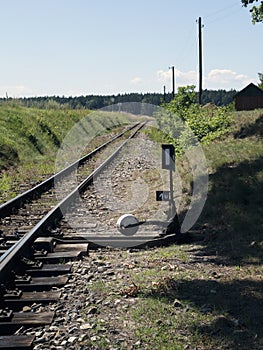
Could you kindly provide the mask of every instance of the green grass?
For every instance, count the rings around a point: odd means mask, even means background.
[[[241,257],[246,261],[252,256],[256,257],[261,254],[263,205],[262,204],[263,182],[263,110],[236,112],[232,123],[226,135],[221,136],[208,145],[202,145],[208,166],[209,178],[209,188],[208,197],[203,212],[197,223],[196,228],[206,227],[206,233],[212,250],[213,240],[219,255],[220,253],[224,259]],[[191,172],[187,158],[183,155],[177,157],[176,164],[181,177],[183,196],[180,215],[182,220],[188,209],[190,198],[192,181]],[[156,129],[149,129],[148,135],[157,142],[165,142],[169,141],[164,134]],[[220,247],[217,242],[224,242]],[[254,240],[256,244],[250,245]]]
[[[249,256],[257,257],[261,255],[261,250],[260,245],[262,241],[262,222],[263,208],[262,204],[263,182],[263,144],[262,140],[263,128],[263,111],[249,112],[237,113],[235,121],[227,138],[214,143],[204,149],[209,164],[210,172],[210,187],[206,204],[199,222],[200,225],[207,223],[210,228],[206,231],[211,239],[211,247],[213,239],[216,243],[223,240],[222,248],[218,247],[219,254],[227,258],[233,258],[240,257],[240,259],[246,261]],[[252,246],[250,245],[254,241],[258,243]]]
[[[124,321],[134,326],[129,329],[129,339],[133,340],[133,344],[140,340],[140,348],[157,350],[168,349],[193,349],[197,348],[201,350],[215,349],[219,350],[252,349],[261,349],[262,331],[261,327],[262,319],[262,290],[261,271],[262,265],[257,264],[242,266],[238,264],[226,265],[212,262],[217,258],[210,255],[211,260],[194,263],[190,260],[202,255],[203,245],[192,245],[174,246],[143,251],[134,252],[127,258],[135,263],[134,268],[123,268],[121,282],[124,286],[120,286],[118,281],[108,281],[101,278],[104,288],[92,289],[98,293],[97,297],[109,300],[121,299],[123,303],[129,303],[129,298],[135,299],[132,305],[127,308],[118,311],[114,316],[116,327],[120,328]],[[109,254],[105,253],[112,266],[121,262],[125,266],[126,257],[118,252]],[[122,289],[127,290],[125,286],[131,286],[134,282],[138,290],[135,296],[119,295]],[[100,311],[100,317],[114,311],[104,306]],[[189,255],[186,263],[185,255]],[[96,336],[96,328],[92,332]]]
[[[95,280],[90,282],[88,287],[98,300],[104,300],[100,303],[98,315],[87,319],[96,325],[90,332],[89,336],[100,336],[99,343],[87,343],[91,349],[97,349],[98,344],[100,349],[108,349],[112,348],[124,349],[129,347],[118,344],[117,340],[107,337],[111,329],[117,329],[127,334],[124,340],[128,345],[133,344],[133,348],[161,350],[168,349],[234,350],[261,349],[262,331],[262,292],[261,271],[262,265],[257,264],[242,266],[238,264],[230,266],[213,262],[217,256],[210,256],[211,260],[194,263],[192,259],[202,255],[203,244],[199,245],[191,245],[173,246],[129,253],[117,251],[103,251],[104,255],[112,268],[117,265],[117,271],[122,275],[121,279],[117,279],[98,274]],[[127,294],[136,286],[136,294]],[[113,305],[122,305],[119,308],[108,306],[110,301]],[[106,343],[103,334],[109,339],[111,343]],[[85,307],[82,315],[85,319]]]
[[[141,340],[144,349],[167,350],[165,349],[176,350],[183,350],[187,346],[191,347],[201,345],[204,341],[197,330],[198,325],[208,322],[208,318],[186,303],[182,303],[180,311],[173,306],[173,303],[167,303],[161,298],[150,298],[152,297],[142,299],[139,306],[132,311],[132,316],[138,326],[134,334]],[[216,342],[210,343],[211,348],[215,348]]]

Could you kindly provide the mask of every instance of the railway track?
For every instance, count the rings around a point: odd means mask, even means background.
[[[104,232],[94,235],[98,228],[91,222],[85,222],[85,213],[77,207],[79,202],[90,196],[88,190],[93,184],[93,180],[106,169],[126,145],[129,140],[135,137],[144,126],[143,122],[135,125],[128,130],[132,132],[128,138],[119,145],[115,151],[86,177],[81,177],[77,186],[73,190],[66,180],[71,171],[76,168],[76,164],[83,164],[98,152],[106,147],[110,142],[105,143],[100,147],[70,166],[39,185],[5,204],[0,207],[0,212],[2,223],[0,267],[1,288],[0,293],[0,349],[33,349],[34,335],[21,335],[19,331],[21,327],[24,329],[42,327],[52,323],[55,313],[49,306],[59,300],[61,296],[59,289],[67,283],[72,270],[71,261],[77,260],[88,254],[89,249],[110,245],[115,246],[125,246],[131,240],[133,245],[140,247],[169,243],[174,240],[173,235],[161,239],[156,233],[152,235],[148,233],[147,237],[129,237],[118,234],[105,236]],[[66,181],[67,187],[59,203],[54,203],[54,183],[59,179],[58,183]],[[81,234],[77,235],[74,229],[63,219],[67,212],[73,217],[76,227],[82,226],[86,233],[92,226],[94,231],[85,235]],[[111,142],[122,137],[125,133],[120,133]],[[40,311],[34,305],[41,305]],[[62,184],[62,193],[65,186]]]
[[[0,256],[4,254],[8,249],[26,233],[32,229],[41,219],[45,215],[58,204],[58,194],[55,187],[61,180],[67,183],[67,195],[70,191],[70,187],[73,190],[76,185],[74,182],[70,184],[71,178],[75,176],[75,172],[78,172],[78,182],[80,183],[93,171],[96,164],[96,158],[103,150],[117,142],[119,143],[123,138],[126,139],[129,134],[137,127],[139,123],[135,123],[113,137],[92,151],[49,178],[5,203],[0,205]]]
[[[70,174],[78,168],[82,166],[99,152],[105,148],[116,140],[119,139],[132,130],[137,127],[139,123],[134,124],[101,145],[95,149],[91,152],[77,160],[59,172],[42,182],[19,195],[12,199],[0,205],[0,220],[11,214],[17,212],[17,210],[30,201],[37,198],[54,187],[55,181],[62,179]]]

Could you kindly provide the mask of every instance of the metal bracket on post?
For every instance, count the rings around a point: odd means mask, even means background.
[[[174,145],[170,144],[162,144],[162,169],[166,169],[169,170],[170,180],[170,191],[156,191],[156,201],[169,201],[169,208],[168,219],[170,222],[165,230],[167,234],[180,232],[180,227],[177,213],[174,199],[173,186],[173,171],[175,171],[175,150]]]
[[[176,211],[176,210],[173,193],[173,171],[175,171],[175,150],[173,145],[171,144],[163,144],[162,147],[162,168],[165,169],[169,170],[170,178],[170,192],[168,196],[168,191],[164,191],[163,201],[164,200],[166,200],[164,198],[169,196],[169,212],[168,219],[170,219],[175,215]]]

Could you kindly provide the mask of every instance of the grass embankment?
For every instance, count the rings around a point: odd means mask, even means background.
[[[262,254],[262,236],[263,224],[262,220],[263,214],[262,198],[263,188],[263,111],[237,113],[232,127],[228,137],[220,141],[214,143],[204,148],[205,154],[208,161],[210,173],[209,179],[210,185],[207,201],[202,215],[200,219],[200,224],[206,224],[209,235],[211,241],[222,242],[222,248],[217,247],[218,254],[226,257],[229,262],[229,258],[236,260],[240,263],[261,263]]]
[[[27,108],[16,104],[2,103],[0,106],[0,172],[1,176],[0,185],[0,201],[3,202],[15,196],[19,191],[19,186],[25,181],[33,184],[40,181],[49,174],[54,174],[54,164],[57,152],[63,140],[66,135],[76,123],[85,118],[85,132],[89,133],[93,136],[106,132],[115,127],[126,124],[130,121],[128,115],[120,114],[105,113],[98,115],[94,112],[83,110],[57,109],[45,109]]]
[[[104,288],[97,288],[93,283],[93,289],[105,298],[109,298],[113,304],[119,303],[126,296],[126,304],[114,314],[114,308],[108,309],[103,307],[98,318],[103,318],[108,312],[113,320],[103,327],[114,325],[130,335],[120,344],[110,344],[113,348],[124,349],[134,343],[133,349],[166,349],[181,350],[185,349],[214,350],[223,350],[248,349],[259,350],[263,348],[263,294],[262,271],[263,249],[262,228],[263,207],[262,203],[263,181],[263,111],[236,113],[233,123],[228,134],[204,147],[209,167],[209,194],[203,212],[196,225],[205,235],[205,240],[197,244],[184,245],[139,252],[125,253],[105,254],[104,259],[113,266],[124,266],[120,272],[121,280],[100,279]],[[103,342],[104,337],[95,327],[91,333],[99,336],[99,349],[107,349],[111,347]],[[181,165],[181,171],[188,170]],[[134,299],[132,303],[128,301]]]

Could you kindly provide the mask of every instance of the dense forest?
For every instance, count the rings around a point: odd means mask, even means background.
[[[99,95],[92,95],[72,97],[58,96],[47,96],[24,98],[16,99],[22,104],[28,107],[47,108],[60,108],[62,107],[76,109],[89,109],[93,110],[98,109],[112,105],[128,102],[136,102],[156,105],[160,105],[166,102],[170,102],[172,99],[172,94],[168,92],[165,96],[160,93],[125,93],[127,94],[109,95],[105,96]],[[233,90],[228,91],[224,90],[204,90],[202,94],[202,104],[212,103],[218,106],[225,106],[233,102],[233,98],[237,91]],[[0,100],[12,100],[12,98],[1,98]],[[140,111],[133,111],[138,113]]]

